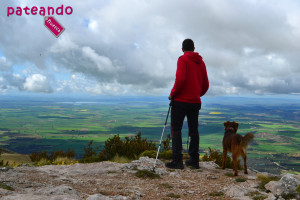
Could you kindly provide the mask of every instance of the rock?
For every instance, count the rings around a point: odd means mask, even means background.
[[[31,188],[26,191],[24,191],[24,194],[16,194],[14,193],[1,198],[1,200],[13,200],[17,199],[28,200],[37,200],[44,199],[55,200],[59,199],[68,200],[79,200],[81,199],[77,192],[72,188],[71,187],[62,185],[63,186],[56,186],[58,187],[51,186],[40,188],[37,190],[33,191],[32,188]]]
[[[25,194],[12,194],[14,195],[5,196],[0,199],[3,200],[20,200],[39,200],[43,199],[48,200],[80,200],[82,199],[78,196],[60,195],[50,195],[52,196],[43,195]]]
[[[250,191],[238,185],[234,185],[230,187],[229,188],[225,193],[226,196],[228,196],[233,199],[237,199],[239,200],[241,199],[246,200],[250,200],[252,199],[248,196],[247,195]]]
[[[211,180],[217,179],[217,177],[212,175],[208,175],[206,178],[206,179]]]
[[[60,186],[54,187],[52,186],[39,189],[34,192],[34,194],[41,195],[39,194],[50,195],[63,195],[78,196],[78,194],[74,189],[69,186],[62,185]]]
[[[199,162],[200,169],[201,168],[202,168],[210,170],[215,169],[219,167],[217,164],[212,161],[208,161],[210,162]]]
[[[256,186],[258,182],[255,178],[255,172],[251,173],[252,178],[247,177],[247,182],[240,183],[236,183],[234,179],[224,175],[224,171],[215,168],[219,166],[212,162],[200,162],[201,172],[198,170],[192,170],[186,167],[184,170],[167,170],[163,162],[157,160],[155,172],[161,175],[161,179],[142,179],[138,178],[132,173],[136,173],[136,169],[143,170],[148,170],[152,171],[155,159],[143,157],[138,160],[123,164],[112,162],[104,162],[84,164],[79,163],[72,165],[49,165],[40,167],[28,166],[23,166],[5,171],[0,171],[0,179],[3,183],[8,184],[13,187],[16,191],[11,191],[0,189],[0,199],[7,200],[15,199],[34,200],[46,199],[55,200],[81,200],[85,199],[92,200],[113,200],[136,199],[161,199],[166,197],[171,192],[184,198],[191,199],[215,199],[209,195],[214,191],[221,191],[225,193],[224,196],[229,199],[241,199],[246,200],[250,198],[247,194],[257,190]],[[273,200],[274,194],[263,194],[268,196],[269,200]],[[118,196],[108,196],[113,194]]]
[[[85,200],[127,200],[127,198],[122,196],[114,196],[108,197],[104,195],[100,194],[95,194],[90,196]]]
[[[248,175],[247,178],[249,180],[256,180],[257,178],[257,176],[252,176]]]
[[[9,170],[10,169],[6,167],[2,167],[1,169],[0,167],[0,172],[4,172]]]
[[[129,169],[147,170],[152,171],[154,166],[155,159],[147,157],[140,157],[139,160],[131,161],[133,162],[129,163],[123,164],[122,168],[126,170]],[[168,173],[169,172],[165,169],[163,161],[157,160],[156,164],[155,173],[160,174],[158,175],[163,175]]]
[[[175,172],[171,172],[170,171],[169,176],[173,177],[177,177],[180,178],[180,174],[176,171]]]
[[[295,194],[297,186],[300,185],[300,182],[294,175],[290,174],[286,174],[279,180],[281,181],[272,181],[265,185],[265,187],[266,189],[271,191],[275,196],[279,196],[283,194]]]
[[[269,194],[267,198],[264,200],[276,200],[277,199],[273,194]]]
[[[6,195],[14,193],[12,191],[0,188],[0,198],[2,195]]]

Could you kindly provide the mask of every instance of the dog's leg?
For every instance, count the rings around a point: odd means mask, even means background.
[[[245,151],[243,150],[242,149],[241,154],[244,160],[244,173],[247,174],[248,174],[247,167],[247,156]]]
[[[231,149],[234,151],[232,151],[232,155],[234,167],[234,175],[237,176],[238,176],[237,163],[238,155],[238,151],[237,153],[238,149],[237,147]]]
[[[225,149],[223,149],[223,156],[222,169],[225,169],[226,167],[226,162],[227,154],[227,150]]]

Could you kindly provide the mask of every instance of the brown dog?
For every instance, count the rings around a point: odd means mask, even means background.
[[[242,136],[236,133],[238,129],[238,123],[234,122],[232,122],[226,121],[228,122],[224,122],[225,132],[222,143],[223,145],[223,162],[222,169],[225,169],[227,153],[227,151],[232,152],[232,156],[234,165],[234,171],[235,171],[234,175],[236,176],[238,175],[237,164],[237,160],[239,156],[242,156],[244,160],[244,173],[248,175],[247,166],[247,161],[246,163],[247,157],[246,150],[249,142],[255,137],[252,133],[248,133],[244,136]]]

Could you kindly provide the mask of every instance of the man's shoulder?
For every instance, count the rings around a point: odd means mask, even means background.
[[[177,59],[180,60],[184,60],[188,57],[186,55],[182,55]]]

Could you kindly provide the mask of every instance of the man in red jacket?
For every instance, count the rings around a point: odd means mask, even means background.
[[[169,163],[166,163],[166,167],[176,169],[184,169],[182,158],[182,137],[181,132],[184,119],[187,116],[189,135],[191,139],[190,145],[188,151],[190,158],[186,163],[186,165],[199,169],[199,142],[198,121],[199,111],[201,108],[201,97],[207,92],[209,85],[205,63],[199,53],[194,52],[194,42],[190,39],[185,39],[182,44],[182,50],[185,54],[178,58],[176,76],[175,82],[170,94],[169,98],[172,102],[171,117],[172,149],[173,153],[173,161]]]

